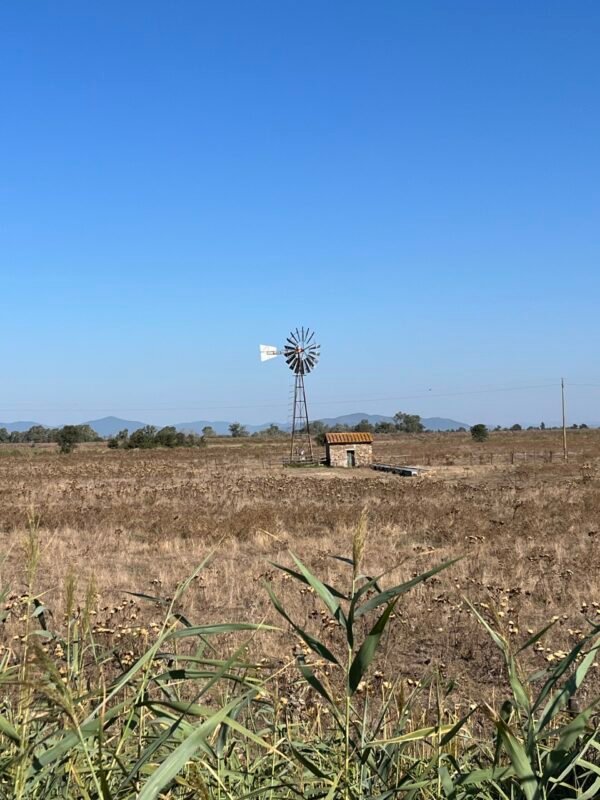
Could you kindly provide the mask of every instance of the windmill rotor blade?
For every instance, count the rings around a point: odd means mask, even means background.
[[[306,345],[310,344],[310,343],[313,338],[315,334],[315,332],[313,331],[310,336],[307,340]],[[309,329],[307,329],[307,337],[308,335]]]
[[[293,333],[292,335],[291,333],[289,338],[288,336],[286,340],[289,344],[289,346],[295,348],[297,345],[297,343],[293,337]]]
[[[299,344],[301,341],[300,333],[299,332],[298,328],[296,328],[295,331],[296,335],[296,339]]]
[[[301,330],[302,334],[302,338],[301,340],[304,346],[305,343],[305,330],[303,326]]]

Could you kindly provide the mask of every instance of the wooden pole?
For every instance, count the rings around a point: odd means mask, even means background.
[[[567,440],[566,425],[565,402],[565,393],[564,378],[561,378],[561,391],[562,413],[562,421],[563,443],[563,453],[564,461],[568,463],[568,455]]]

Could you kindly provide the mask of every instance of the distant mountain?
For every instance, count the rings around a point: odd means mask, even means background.
[[[148,423],[137,421],[127,420],[112,416],[108,416],[100,419],[88,421],[81,424],[88,424],[99,436],[106,437],[112,436],[125,428],[131,433],[143,427]]]
[[[87,424],[101,436],[106,437],[112,436],[125,428],[131,433],[145,426],[147,422],[128,420],[112,416],[91,420],[81,424]],[[329,426],[342,425],[354,426],[365,419],[374,425],[380,422],[393,422],[393,417],[376,414],[369,414],[362,412],[357,412],[330,418],[323,418],[318,420]],[[179,431],[201,434],[204,427],[211,426],[217,435],[229,435],[230,421],[218,420],[199,420],[195,421],[178,423],[173,426]],[[469,424],[446,418],[434,417],[421,419],[427,430],[440,431],[457,429],[461,427],[469,429]],[[0,428],[5,427],[9,432],[16,431],[21,432],[41,423],[26,421],[18,421],[9,423],[0,423]],[[259,432],[267,428],[272,424],[276,424],[283,430],[290,430],[290,425],[286,423],[275,423],[269,422],[256,425],[246,424],[245,426],[249,433]]]
[[[228,435],[230,422],[217,420],[218,421],[200,420],[180,423],[175,424],[176,429],[180,432],[201,434],[204,427],[212,427],[216,434],[221,435]],[[260,426],[254,426],[246,425],[246,428],[251,432],[262,429]]]
[[[370,414],[357,412],[332,418],[323,418],[318,420],[329,426],[342,425],[354,426],[366,419],[370,423],[375,425],[379,422],[393,422],[393,417],[374,414]],[[461,427],[466,428],[471,427],[466,423],[446,418],[433,417],[431,418],[422,418],[421,422],[427,430],[436,431],[454,430]]]
[[[34,422],[30,421],[17,421],[8,423],[0,422],[0,428],[5,428],[9,432],[23,432],[28,430],[32,427],[40,425],[41,423]]]
[[[369,414],[362,412],[356,412],[332,418],[321,418],[318,420],[324,424],[332,427],[336,425],[345,425],[354,426],[366,419],[370,424],[376,424],[379,422],[393,422],[393,418],[388,416],[384,416],[376,414]]]
[[[439,431],[456,430],[459,428],[464,428],[468,430],[471,426],[467,423],[457,421],[452,419],[436,417],[430,418],[423,418],[422,421],[427,430],[434,431]]]

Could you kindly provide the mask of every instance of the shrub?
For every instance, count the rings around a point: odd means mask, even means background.
[[[80,433],[77,426],[67,425],[57,431],[56,440],[59,446],[59,450],[61,454],[67,454],[72,452],[75,448],[80,440]]]
[[[489,431],[486,425],[482,424],[476,424],[470,428],[470,432],[473,440],[478,442],[482,442],[487,440],[489,436]]]

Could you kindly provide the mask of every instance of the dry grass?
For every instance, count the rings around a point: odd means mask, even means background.
[[[571,461],[567,466],[559,460],[560,433],[497,434],[482,446],[461,435],[424,435],[376,441],[376,459],[430,465],[432,471],[414,480],[367,471],[285,470],[276,464],[286,444],[216,440],[204,450],[111,451],[101,446],[80,447],[73,455],[60,457],[51,447],[6,448],[0,456],[0,523],[3,557],[0,581],[19,595],[25,585],[23,550],[28,509],[39,514],[42,546],[39,590],[58,618],[64,611],[68,575],[77,575],[80,596],[91,582],[97,593],[97,628],[121,655],[144,646],[155,609],[132,600],[125,591],[167,594],[214,547],[215,559],[189,592],[187,610],[198,621],[275,619],[260,581],[269,578],[301,624],[319,628],[325,623],[309,590],[299,593],[268,562],[289,562],[289,548],[333,584],[347,568],[331,556],[352,554],[352,537],[364,508],[368,514],[368,541],[362,567],[369,575],[392,569],[385,583],[397,582],[451,557],[465,556],[461,562],[407,596],[397,607],[396,621],[383,648],[384,669],[412,680],[431,667],[456,680],[461,704],[485,695],[488,701],[501,680],[501,660],[464,603],[464,597],[497,617],[510,639],[518,642],[556,616],[557,623],[533,656],[541,663],[575,644],[588,619],[600,620],[598,573],[600,565],[600,431],[577,431],[571,435]],[[259,655],[277,665],[291,649],[289,632],[261,637]],[[15,597],[1,645],[10,651],[18,647],[19,605]]]

